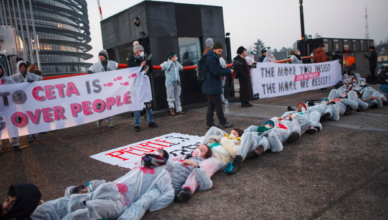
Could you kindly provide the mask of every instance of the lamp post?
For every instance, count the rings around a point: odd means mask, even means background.
[[[304,20],[303,5],[303,0],[299,0],[300,7],[299,5],[300,11],[300,17],[301,31],[301,35],[302,45],[303,45],[301,49],[300,47],[301,54],[305,56],[306,54],[307,56],[306,47],[305,30],[304,24]]]

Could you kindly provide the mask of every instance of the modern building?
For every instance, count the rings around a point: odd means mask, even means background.
[[[228,47],[230,46],[228,37],[226,37],[224,29],[223,10],[221,6],[212,6],[188,4],[181,4],[168,2],[154,1],[144,1],[101,21],[101,30],[102,34],[103,48],[107,50],[110,58],[120,63],[126,63],[127,58],[133,54],[133,42],[136,40],[142,44],[147,54],[152,53],[152,64],[159,65],[164,62],[168,53],[174,52],[178,55],[180,63],[184,66],[191,66],[196,64],[201,57],[206,46],[205,42],[207,38],[213,38],[214,42],[221,42],[224,46],[223,58],[227,61]],[[183,105],[206,101],[206,97],[202,92],[202,88],[201,84],[197,79],[197,74],[196,70],[189,70],[180,72],[182,91],[181,100]],[[150,77],[153,95],[153,103],[155,109],[163,109],[168,108],[166,94],[164,71],[154,70]],[[227,81],[225,88],[225,96],[229,98],[229,81]]]
[[[91,63],[84,62],[94,56],[87,53],[93,48],[88,44],[91,40],[86,0],[31,0],[35,26],[39,41],[39,51],[42,75],[59,75],[86,72]],[[2,10],[1,15],[5,16],[1,21],[8,25],[12,25],[16,30],[16,34],[24,40],[24,49],[27,53],[26,59],[31,62],[29,53],[31,53],[28,37],[27,28],[29,29],[30,38],[34,38],[33,33],[32,23],[29,0],[3,0],[0,2]],[[33,62],[37,64],[35,51],[33,53]],[[26,25],[25,14],[27,17],[27,23]]]

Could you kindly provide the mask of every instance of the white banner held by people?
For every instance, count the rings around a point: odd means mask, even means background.
[[[257,68],[253,69],[252,75],[253,87],[254,96],[258,94],[260,98],[267,98],[288,95],[296,93],[330,87],[335,85],[342,79],[341,70],[341,64],[336,60],[328,62],[312,64],[287,64],[265,63],[258,63]]]
[[[151,90],[149,78],[141,73],[141,67],[135,67],[126,69],[52,80],[4,85],[0,86],[0,135],[2,139],[66,128],[92,122],[129,111],[137,111],[143,109],[144,103],[152,100]]]
[[[204,137],[183,134],[177,133],[171,133],[169,134],[163,135],[155,138],[139,142],[114,149],[110,150],[91,156],[91,158],[98,160],[102,162],[123,167],[132,169],[140,163],[142,156],[148,153],[153,153],[158,150],[163,149],[170,153],[170,158],[180,155],[186,155],[191,153],[201,142]]]

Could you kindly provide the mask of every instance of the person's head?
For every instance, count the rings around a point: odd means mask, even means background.
[[[214,54],[215,54],[219,57],[221,57],[221,55],[224,49],[222,43],[218,42],[216,42],[213,47],[212,49],[213,49]]]
[[[5,217],[5,219],[10,219],[19,218],[23,219],[25,218],[29,218],[39,204],[41,198],[41,194],[39,190],[35,185],[31,184],[20,184],[18,185],[12,185],[9,190],[6,198],[2,206],[2,209],[0,215],[1,217]]]
[[[264,122],[263,125],[264,127],[269,128],[273,128],[275,125],[274,121],[270,120],[268,120]]]
[[[173,63],[175,61],[177,57],[176,53],[173,52],[166,55],[166,61],[171,60]]]
[[[297,49],[295,52],[296,55],[300,55],[300,50]]]
[[[36,70],[39,70],[37,65],[33,64],[31,64],[28,68],[28,72],[32,73]]]
[[[266,50],[262,50],[261,53],[263,57],[266,56],[266,52],[268,52]]]
[[[344,48],[345,51],[348,51],[349,50],[349,46],[347,45],[345,45]]]
[[[367,86],[366,81],[364,80],[360,80],[360,86],[364,87]]]
[[[248,55],[252,57],[253,59],[255,54],[253,51],[252,51],[248,54]]]
[[[133,51],[136,56],[141,56],[142,52],[144,52],[144,49],[142,45],[140,45],[138,41],[135,41],[133,44],[134,48],[133,46]]]
[[[358,81],[357,77],[353,77],[352,80],[353,84],[357,83]]]
[[[205,159],[210,158],[212,155],[212,151],[210,147],[204,144],[199,145],[192,153],[192,156],[195,157],[201,157]]]
[[[370,46],[369,49],[370,53],[371,52],[375,50],[375,47],[374,46]]]
[[[24,62],[20,64],[19,68],[21,72],[21,73],[25,74],[27,69],[27,67],[26,62],[25,64]]]
[[[158,155],[166,159],[167,161],[169,159],[169,155],[168,152],[162,149],[161,149],[159,150],[158,151]]]
[[[214,42],[212,38],[207,38],[209,39],[206,39],[205,43],[206,41],[206,47],[211,48],[213,48],[214,44]]]
[[[231,135],[235,137],[241,137],[244,132],[244,131],[238,128],[233,128],[231,131],[230,135],[228,136],[231,137]]]
[[[107,61],[108,59],[108,54],[106,50],[101,50],[99,53],[99,60],[102,61]]]
[[[319,47],[324,51],[325,49],[325,45],[323,44],[322,43]]]
[[[323,98],[321,101],[322,104],[327,105],[329,104],[329,99],[327,98]]]
[[[247,53],[247,50],[242,46],[240,46],[237,50],[237,54],[238,54],[243,57],[245,57]]]
[[[303,103],[299,103],[297,107],[297,112],[303,112],[307,111],[307,106]]]
[[[42,76],[42,72],[39,70],[34,70],[34,72],[33,73],[37,75]]]
[[[348,88],[353,87],[353,83],[352,82],[348,84]]]
[[[294,49],[290,51],[290,55],[294,55],[295,54],[295,50]]]

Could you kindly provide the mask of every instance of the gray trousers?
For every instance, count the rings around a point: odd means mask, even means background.
[[[169,84],[166,88],[167,94],[167,99],[170,110],[175,108],[177,112],[183,111],[182,110],[180,98],[181,92],[181,86],[176,84],[170,85]],[[174,105],[175,103],[175,107]]]

